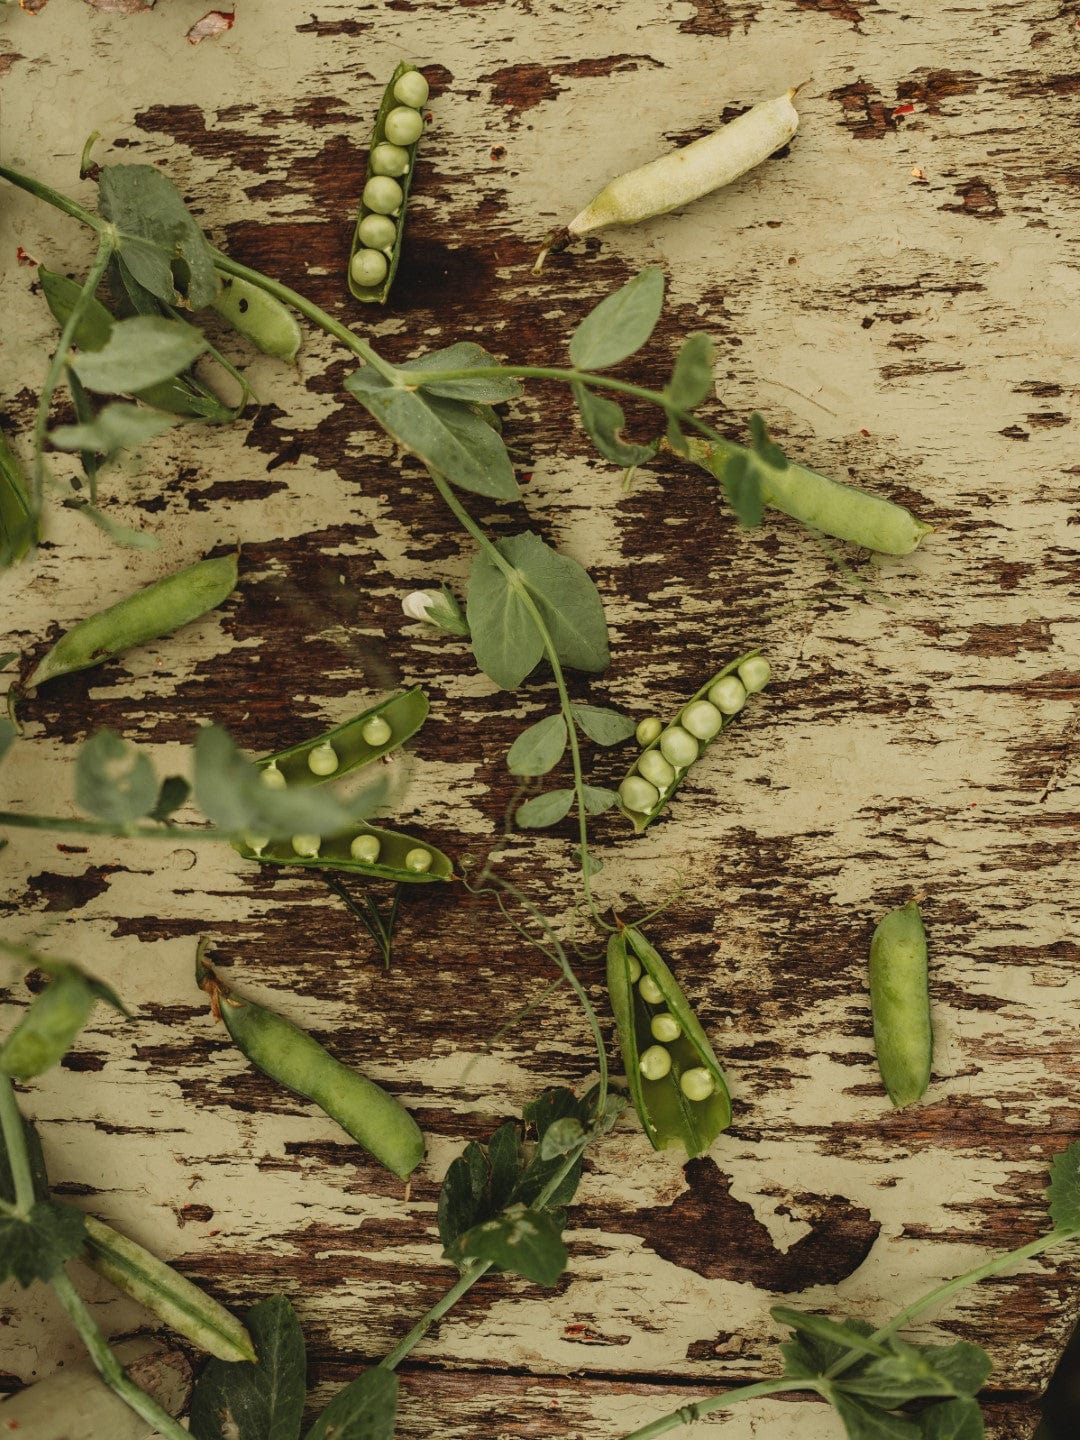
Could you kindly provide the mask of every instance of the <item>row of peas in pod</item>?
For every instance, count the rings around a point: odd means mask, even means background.
[[[428,714],[428,699],[418,686],[375,705],[345,723],[317,737],[262,758],[257,763],[262,783],[274,789],[315,785],[344,776],[398,748],[421,728]],[[303,833],[285,839],[251,835],[235,847],[243,856],[266,863],[296,865],[362,873],[372,877],[409,882],[451,879],[452,865],[448,857],[435,848],[393,831],[357,823],[347,833],[327,838]]]
[[[619,807],[640,834],[655,819],[693,765],[713,741],[743,709],[749,696],[763,689],[772,677],[769,661],[756,652],[750,652],[727,665],[702,686],[682,708],[675,719],[666,724],[658,717],[648,717],[637,724],[636,739],[644,748],[619,786]]]
[[[351,295],[359,301],[382,303],[388,296],[400,255],[407,199],[414,167],[417,145],[425,127],[421,111],[430,93],[426,79],[418,69],[404,62],[398,64],[382,98],[370,144],[365,182],[349,259],[348,284]]]

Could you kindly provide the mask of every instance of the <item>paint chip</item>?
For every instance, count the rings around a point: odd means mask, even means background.
[[[235,12],[228,12],[210,11],[191,27],[187,33],[187,39],[190,44],[197,45],[206,39],[215,38],[232,28],[235,21]]]

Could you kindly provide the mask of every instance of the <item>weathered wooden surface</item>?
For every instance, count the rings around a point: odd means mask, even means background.
[[[738,1108],[733,1130],[691,1166],[652,1152],[629,1119],[593,1151],[571,1220],[571,1268],[551,1293],[508,1279],[485,1280],[405,1365],[402,1436],[615,1436],[695,1395],[777,1373],[775,1300],[881,1318],[937,1281],[1040,1232],[1046,1162],[1078,1129],[1076,861],[1076,336],[1077,38],[1075,7],[1031,0],[940,7],[840,0],[585,5],[416,3],[239,6],[233,31],[194,49],[183,38],[205,7],[183,0],[131,17],[55,0],[38,16],[0,14],[3,160],[72,191],[85,134],[103,132],[96,158],[161,163],[219,243],[372,334],[391,358],[471,337],[522,363],[557,362],[579,316],[646,262],[669,275],[666,318],[632,373],[660,385],[679,337],[704,328],[720,342],[715,416],[736,435],[759,407],[793,455],[914,507],[937,531],[910,560],[854,560],[873,589],[851,585],[816,541],[782,518],[740,534],[707,475],[668,461],[639,476],[631,496],[589,448],[561,391],[535,387],[511,418],[528,508],[483,515],[494,532],[534,527],[589,565],[609,605],[612,669],[575,693],[637,711],[669,711],[732,653],[760,642],[778,681],[696,772],[662,824],[637,839],[610,817],[596,824],[603,903],[655,905],[686,886],[649,932],[672,958],[728,1066]],[[433,1223],[438,1180],[466,1137],[481,1138],[546,1083],[588,1084],[594,1061],[575,1005],[558,996],[484,1052],[489,1036],[550,978],[543,962],[460,887],[408,903],[391,973],[317,878],[264,873],[206,847],[167,849],[12,832],[2,858],[8,933],[81,959],[140,1008],[131,1027],[102,1012],[64,1067],[25,1091],[59,1189],[160,1251],[237,1307],[282,1289],[298,1304],[318,1379],[338,1382],[389,1347],[447,1284]],[[514,734],[553,705],[543,676],[513,700],[492,691],[461,644],[433,640],[401,615],[402,593],[443,578],[460,589],[471,555],[415,464],[402,462],[344,393],[342,351],[313,336],[294,375],[260,358],[248,368],[264,407],[235,430],[167,435],[103,481],[115,513],[161,538],[158,552],[122,551],[61,513],[36,561],[3,578],[12,647],[38,650],[53,629],[220,545],[243,542],[241,590],[220,612],[105,669],[59,682],[25,708],[26,736],[3,770],[4,807],[67,807],[72,746],[103,724],[151,745],[162,770],[211,718],[257,753],[306,736],[401,682],[424,684],[434,703],[397,819],[455,854],[491,855],[591,952],[596,937],[572,924],[571,833],[501,836],[514,789],[502,759]],[[191,978],[195,937],[205,933],[247,990],[273,999],[411,1104],[431,1142],[409,1196],[315,1113],[251,1072],[214,1027]],[[578,211],[606,178],[803,79],[801,131],[789,149],[724,195],[529,270],[542,232]],[[379,316],[350,305],[342,283],[367,128],[385,78],[403,54],[430,76],[431,111],[393,306]],[[986,1412],[992,1435],[1021,1438],[1076,1312],[1077,1257],[1064,1255],[982,1287],[937,1318],[946,1333],[986,1343],[996,1364]],[[934,958],[935,1080],[924,1106],[893,1115],[874,1070],[863,964],[874,919],[913,892],[923,896]],[[0,410],[25,435],[54,329],[16,247],[57,269],[86,273],[87,235],[30,198],[5,189],[0,202]],[[1,1370],[8,1385],[45,1373],[78,1351],[60,1316],[40,1293],[5,1293]],[[820,1405],[780,1400],[733,1411],[726,1436],[834,1437],[840,1423]],[[145,1318],[88,1278],[103,1324],[125,1333]],[[593,776],[616,780],[624,759],[596,755]]]

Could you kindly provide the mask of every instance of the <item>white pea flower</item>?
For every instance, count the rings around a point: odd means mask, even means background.
[[[404,614],[411,619],[425,622],[448,633],[464,636],[469,634],[468,624],[452,592],[444,585],[438,590],[413,591],[401,601]]]

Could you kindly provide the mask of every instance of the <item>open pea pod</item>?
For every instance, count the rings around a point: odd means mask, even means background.
[[[333,837],[300,836],[257,843],[262,837],[249,837],[249,844],[236,843],[234,847],[244,857],[266,863],[354,873],[372,878],[407,883],[446,881],[453,877],[452,862],[444,853],[426,843],[400,833],[358,823],[346,833]]]
[[[361,198],[350,253],[347,278],[349,291],[356,300],[369,303],[386,302],[400,258],[408,196],[415,166],[416,153],[423,126],[421,111],[427,97],[427,83],[418,69],[404,61],[397,65],[382,97],[370,141],[364,190]]]
[[[648,1138],[655,1149],[682,1147],[690,1158],[704,1153],[731,1121],[731,1102],[722,1069],[695,1014],[665,961],[637,929],[625,926],[610,937],[607,953],[607,981],[631,1098]],[[674,1038],[658,1041],[652,1025],[661,1016],[661,1032]],[[641,993],[650,981],[653,1000]]]
[[[655,820],[685,778],[688,771],[741,710],[747,698],[768,683],[771,668],[755,649],[730,662],[701,686],[666,726],[658,720],[650,721],[657,731],[644,747],[619,786],[619,808],[640,834]]]
[[[338,778],[398,748],[421,728],[429,713],[429,702],[421,687],[413,687],[385,700],[321,735],[261,758],[255,764],[265,772],[277,773],[279,779],[266,778],[266,783],[281,787],[308,786]]]

